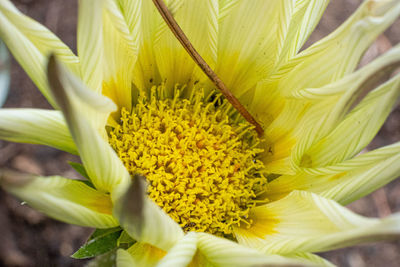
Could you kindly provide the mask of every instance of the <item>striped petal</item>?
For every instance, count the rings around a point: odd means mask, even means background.
[[[170,1],[169,6],[177,22],[195,48],[210,66],[214,69],[217,58],[218,20],[218,14],[219,8],[217,0],[205,0],[203,1],[189,0],[183,1]],[[156,33],[156,37],[154,47],[156,58],[162,81],[166,81],[166,86],[172,90],[176,84],[185,84],[192,85],[201,81],[208,82],[208,78],[203,73],[196,65],[194,61],[189,55],[173,34],[164,23],[163,27],[159,28]],[[172,5],[177,5],[176,9]]]
[[[18,11],[9,0],[2,0],[0,3],[0,38],[4,41],[15,58],[24,69],[42,93],[51,104],[55,107],[55,103],[50,94],[46,77],[46,67],[47,61],[46,57],[51,53],[55,53],[60,59],[64,63],[75,73],[79,75],[79,60],[62,41],[53,34],[45,27]]]
[[[104,4],[104,0],[79,0],[78,17],[77,40],[77,45],[78,55],[81,63],[80,67],[82,75],[82,79],[89,88],[99,93],[102,91],[103,73],[103,63],[104,65],[103,52],[104,48],[102,18]]]
[[[151,77],[154,77],[154,75],[145,75],[146,71],[142,69],[142,63],[141,58],[145,57],[147,60],[145,51],[149,51],[147,49],[143,49],[144,43],[144,37],[151,33],[147,29],[143,30],[144,21],[151,20],[154,14],[146,10],[145,6],[151,5],[153,8],[154,4],[152,2],[146,1],[116,0],[117,5],[120,9],[121,14],[126,24],[133,41],[136,49],[138,50],[137,54],[137,58],[133,71],[132,100],[135,101],[138,94],[138,89],[142,90],[146,88],[151,88],[151,86],[147,86]],[[156,69],[156,65],[154,61],[149,59],[145,64],[149,64],[150,68]],[[147,14],[144,17],[143,14]]]
[[[38,177],[31,175],[23,174],[0,170],[0,183],[3,188],[16,196],[34,208],[46,214],[51,217],[67,223],[90,227],[101,228],[109,228],[118,226],[118,223],[111,214],[112,208],[112,204],[109,195],[100,192],[88,186],[81,181],[68,179],[59,176],[45,177]]]
[[[284,256],[295,259],[307,261],[321,267],[335,267],[335,265],[327,260],[317,255],[310,253],[293,253],[295,254],[286,255]]]
[[[294,7],[293,14],[290,19],[288,29],[280,54],[279,60],[275,66],[278,66],[292,58],[298,53],[319,22],[330,0],[296,0]]]
[[[281,256],[264,254],[259,251],[243,246],[229,240],[204,233],[198,233],[198,245],[199,255],[195,257],[193,266],[208,266],[223,267],[227,266],[238,267],[261,266],[314,266],[312,262],[302,259],[303,260],[292,259]]]
[[[293,9],[287,19],[281,21],[287,24],[286,34],[283,34],[280,46],[279,56],[270,75],[279,70],[280,67],[294,57],[299,51],[319,21],[329,1],[330,0],[300,0],[295,2]],[[263,76],[262,80],[258,81],[255,88],[254,97],[249,107],[250,111],[257,116],[258,120],[263,123],[265,129],[274,120],[278,117],[284,106],[286,101],[282,96],[282,93],[278,86],[279,81],[267,79],[270,76]],[[291,5],[285,5],[286,10]]]
[[[361,155],[349,160],[335,165],[318,168],[310,168],[302,169],[303,172],[295,175],[285,175],[281,176],[269,183],[269,190],[264,196],[271,200],[276,200],[284,197],[294,190],[302,190],[312,192],[327,198],[332,199],[344,205],[361,198],[385,185],[398,177],[400,167],[397,163],[400,157],[400,143],[396,143]]]
[[[135,264],[136,264],[131,256],[129,252],[123,249],[118,249],[117,251],[116,262],[116,266],[119,267],[128,267],[135,266]],[[152,266],[149,264],[145,265],[143,266]],[[141,265],[136,265],[136,266],[140,266]]]
[[[221,5],[221,9],[219,21],[218,48],[218,59],[215,71],[224,82],[233,94],[237,97],[245,104],[249,104],[254,92],[251,89],[271,71],[276,61],[279,50],[287,32],[288,22],[293,11],[293,1],[286,0],[282,1],[273,1],[255,0],[253,1],[241,1],[225,2],[225,5]]]
[[[124,229],[131,237],[139,242],[145,243],[161,249],[165,251],[169,251],[183,236],[183,232],[179,225],[174,221],[159,207],[151,200],[150,200],[145,192],[145,185],[140,176],[136,175],[127,191],[123,192],[116,204],[115,203],[114,214],[119,220],[121,225]]]
[[[192,232],[187,234],[172,247],[165,256],[160,261],[157,265],[157,267],[186,267],[192,261],[193,257],[196,252],[197,248],[197,243],[198,239],[195,233]]]
[[[275,78],[281,78],[280,87],[286,95],[290,95],[302,89],[309,87],[318,87],[337,80],[354,70],[364,52],[375,39],[381,33],[400,15],[400,2],[396,0],[380,1],[366,0],[358,9],[346,22],[330,35],[315,44],[301,53],[286,64],[275,74]]]
[[[302,136],[302,132],[303,128],[298,127],[304,113],[304,109],[307,107],[305,102],[293,100],[289,100],[284,103],[283,109],[277,118],[265,129],[264,136],[265,143],[263,144],[264,148],[264,153],[260,156],[266,167],[271,173],[286,174],[294,174],[295,170],[292,166],[290,157],[295,146],[299,141]]]
[[[268,127],[265,131],[265,138],[268,142],[266,152],[263,157],[267,167],[272,172],[284,174],[295,174],[290,157],[294,147],[300,140],[315,141],[312,135],[316,134],[309,129],[318,129],[318,123],[312,123],[312,128],[303,126],[302,120],[307,111],[315,117],[319,116],[321,124],[325,122],[321,117],[325,108],[335,102],[319,104],[322,110],[310,110],[311,103],[304,101],[282,99],[282,95],[298,97],[299,91],[309,88],[317,88],[338,80],[354,70],[362,54],[372,41],[383,31],[387,28],[400,13],[400,3],[394,0],[386,1],[375,1],[369,0],[364,2],[356,12],[340,27],[334,32],[290,60],[279,68],[274,74],[260,85],[259,92],[256,96],[257,100],[262,98],[264,88],[268,88],[272,101],[266,101],[264,107],[262,101],[258,106],[254,105],[257,115]],[[272,106],[272,112],[261,111],[267,106]],[[304,141],[300,147],[295,148],[300,150],[304,147]]]
[[[127,110],[131,110],[132,102],[132,92],[133,72],[134,66],[137,60],[139,40],[132,37],[128,26],[120,9],[114,1],[105,1],[106,8],[103,14],[103,45],[104,49],[103,74],[103,94],[112,99],[117,105],[120,110],[124,106]],[[138,36],[133,37],[138,38]]]
[[[78,79],[59,64],[54,57],[51,57],[48,66],[49,82],[54,96],[62,110],[65,117],[72,136],[78,149],[81,159],[92,182],[98,190],[106,192],[112,192],[117,187],[122,186],[124,189],[130,181],[130,176],[120,160],[108,143],[102,138],[101,134],[105,132],[104,126],[105,122],[96,125],[99,116],[106,118],[109,113],[115,108],[114,104],[107,98],[96,93],[86,88]]]
[[[0,109],[0,139],[15,142],[37,144],[46,145],[74,154],[78,154],[77,149],[67,127],[61,112],[49,110],[31,109]]]
[[[138,59],[134,69],[134,81],[135,87],[142,91],[149,90],[154,85],[158,85],[162,83],[156,61],[154,48],[156,37],[156,32],[161,28],[166,27],[162,18],[156,9],[152,1],[137,1],[119,0],[119,3],[122,8],[122,13],[124,14],[132,35],[137,37],[140,41],[139,46]],[[137,19],[137,21],[128,17],[131,16]],[[146,13],[146,17],[142,15]],[[136,14],[134,16],[130,14]]]
[[[355,107],[338,125],[334,130],[306,150],[300,161],[300,165],[304,167],[319,167],[338,163],[350,158],[360,152],[372,139],[376,134],[386,119],[400,95],[400,75],[398,75],[382,85],[367,95],[360,104]]]
[[[294,191],[286,197],[280,200],[252,209],[250,218],[254,221],[250,228],[237,228],[235,232],[238,242],[246,246],[253,247],[269,253],[273,253],[286,254],[304,252],[314,252],[330,250],[357,244],[374,241],[398,238],[400,234],[400,214],[396,214],[380,220],[366,218],[355,214],[333,201],[308,192]]]
[[[165,256],[166,252],[148,244],[137,242],[128,249],[126,250],[118,249],[117,254],[117,267],[124,267],[141,266],[152,267],[156,266],[160,259]]]
[[[331,146],[327,143],[328,134],[332,134],[336,126],[336,138],[340,129],[344,130],[345,125],[352,135],[360,140],[346,139],[350,142],[354,142],[355,148],[350,146],[342,150],[349,155],[367,144],[387,115],[399,89],[397,87],[397,77],[378,88],[368,96],[358,108],[353,110],[352,115],[348,115],[347,122],[342,121],[349,109],[360,96],[375,86],[376,82],[388,75],[400,64],[400,47],[399,45],[368,65],[354,73],[348,75],[338,81],[319,88],[309,88],[299,91],[296,95],[296,99],[285,100],[282,110],[274,121],[265,129],[265,138],[268,142],[264,160],[269,169],[273,172],[284,174],[295,174],[294,169],[319,166],[318,161],[327,161],[327,157],[333,160],[335,151],[343,146],[336,147],[339,138]],[[322,142],[330,148],[335,147],[332,151],[324,150],[328,154],[314,153],[311,149],[319,145],[320,149]],[[358,124],[357,131],[353,131],[353,124],[349,128],[350,120],[359,120],[364,126],[371,127],[368,131]],[[268,107],[276,108],[279,104],[279,99],[272,94]],[[376,111],[375,106],[380,106]],[[342,125],[338,126],[341,121]],[[264,86],[268,86],[267,82]]]
[[[391,73],[400,65],[400,46],[397,46],[366,66],[336,82],[319,88],[308,88],[300,91],[296,97],[305,100],[309,100],[312,106],[304,115],[304,129],[309,129],[300,133],[302,136],[293,153],[292,160],[300,167],[302,158],[308,149],[330,133],[343,119],[349,111],[352,105],[364,94],[375,87],[380,80],[389,78]],[[380,96],[383,102],[384,97]]]

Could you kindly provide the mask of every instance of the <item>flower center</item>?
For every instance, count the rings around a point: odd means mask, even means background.
[[[264,166],[256,157],[263,150],[256,147],[260,141],[252,127],[240,117],[227,101],[223,101],[215,93],[204,99],[203,93],[194,93],[187,99],[180,97],[180,92],[176,89],[173,98],[163,98],[163,87],[153,87],[150,99],[141,96],[131,113],[122,108],[120,125],[110,131],[109,142],[131,174],[139,173],[145,176],[148,182],[147,192],[150,198],[156,203],[186,231],[198,231],[227,236],[233,234],[233,226],[238,226],[243,223],[250,225],[249,211],[258,201],[256,197],[266,191],[267,181],[264,175]]]

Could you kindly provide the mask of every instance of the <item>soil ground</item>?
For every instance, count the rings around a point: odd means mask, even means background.
[[[91,234],[92,229],[68,225],[48,218],[40,213],[30,208],[0,189],[0,266],[83,266],[86,262],[73,260],[69,257],[87,238]],[[12,143],[0,141],[0,167],[6,166],[27,172],[45,175],[61,175],[67,177],[74,178],[78,175],[68,166],[67,161],[78,161],[77,157],[47,147],[34,145]],[[18,8],[31,17],[45,25],[58,35],[69,46],[76,52],[76,23],[77,1],[73,0],[66,1],[60,0],[13,0]],[[400,241],[394,241],[347,248],[320,254],[339,266],[400,266]],[[365,216],[383,217],[391,213],[400,211],[400,180],[396,180],[369,196],[351,204],[349,208]],[[15,61],[12,61],[12,78],[10,94],[4,107],[18,107],[51,108],[24,72]],[[333,0],[317,29],[309,40],[308,45],[325,36],[343,22],[356,8],[362,0]],[[368,149],[374,148],[389,144],[400,140],[400,109],[396,108]],[[364,63],[386,50],[391,46],[400,42],[400,19],[394,24],[374,45],[367,54]]]

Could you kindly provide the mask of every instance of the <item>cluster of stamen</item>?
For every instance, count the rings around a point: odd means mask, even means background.
[[[227,236],[232,234],[233,227],[243,223],[250,225],[249,210],[259,203],[256,197],[266,191],[267,181],[264,174],[264,166],[256,157],[262,150],[257,147],[259,140],[251,125],[241,119],[227,102],[214,94],[204,99],[203,93],[194,93],[187,99],[181,97],[177,89],[173,98],[164,98],[163,87],[153,87],[149,99],[141,95],[131,113],[122,108],[119,125],[109,132],[109,142],[131,174],[139,173],[146,177],[148,184],[147,190],[149,197],[176,221],[186,231],[198,231]]]

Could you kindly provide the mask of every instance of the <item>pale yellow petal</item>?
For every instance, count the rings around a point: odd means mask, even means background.
[[[254,97],[249,106],[250,111],[264,127],[264,129],[268,127],[270,123],[276,119],[284,107],[286,100],[282,95],[282,91],[279,86],[279,80],[269,79],[269,76],[274,74],[285,63],[295,56],[299,51],[319,21],[329,1],[330,0],[305,0],[295,1],[291,11],[287,11],[288,15],[286,20],[280,21],[288,24],[280,27],[288,27],[281,30],[283,34],[281,43],[279,43],[279,49],[278,58],[274,65],[273,69],[269,75],[261,77],[263,79],[258,81],[254,90]],[[283,8],[287,9],[292,6],[288,4]]]
[[[316,266],[325,267],[333,267],[337,266],[327,260],[315,254],[309,253],[293,253],[295,254],[286,255],[284,256],[299,260],[303,260],[314,263]]]
[[[118,249],[117,254],[117,267],[127,267],[138,266],[153,267],[165,256],[166,252],[148,244],[143,243],[137,242],[127,250]]]
[[[293,161],[299,165],[305,151],[332,131],[343,119],[351,107],[361,96],[374,88],[379,81],[387,79],[400,63],[400,45],[386,53],[366,66],[355,72],[346,76],[342,79],[338,81],[319,88],[309,88],[299,91],[296,97],[300,99],[311,101],[311,106],[304,115],[304,122],[300,123],[304,125],[304,130],[298,144],[295,149],[292,156]]]
[[[74,154],[78,154],[77,149],[66,125],[63,115],[58,111],[34,109],[0,109],[0,138],[7,141],[46,145]]]
[[[173,12],[175,19],[197,51],[210,66],[211,68],[215,68],[217,57],[218,25],[218,14],[219,8],[217,0],[205,0],[203,1],[189,0],[183,1],[170,1],[170,6],[177,2],[178,7]],[[182,85],[186,84],[190,85],[202,82],[209,83],[208,79],[198,67],[168,27],[165,25],[157,30],[154,45],[155,54],[162,81],[166,82],[167,89],[169,87],[171,94],[176,83]]]
[[[299,140],[302,128],[298,127],[298,125],[302,118],[304,110],[306,107],[304,102],[293,100],[288,100],[284,105],[283,109],[277,118],[265,129],[264,136],[265,143],[263,143],[264,151],[261,157],[267,169],[272,173],[285,174],[294,174],[295,171],[291,164],[290,159],[293,149]]]
[[[119,267],[130,267],[135,266],[135,263],[132,257],[129,252],[123,249],[118,249],[116,254],[116,266]],[[150,267],[152,265],[145,265]]]
[[[156,9],[152,1],[131,1],[119,0],[122,7],[122,11],[126,18],[128,25],[130,25],[131,34],[134,36],[140,36],[140,42],[139,46],[138,59],[134,67],[134,76],[133,76],[135,87],[142,91],[149,90],[154,85],[158,85],[162,83],[159,73],[155,57],[154,45],[157,30],[165,26],[162,18]],[[130,22],[134,19],[129,19],[128,14],[132,14],[136,14],[133,17],[139,20],[134,25]],[[139,27],[138,29],[132,27]],[[130,5],[136,5],[133,7]],[[146,13],[146,16],[142,15]]]
[[[297,54],[300,50],[317,25],[321,18],[330,0],[296,0],[294,7],[293,14],[290,19],[290,22],[286,36],[280,52],[279,59],[275,67],[276,68],[282,64],[286,62]]]
[[[65,117],[72,136],[76,144],[82,161],[91,180],[97,189],[104,192],[112,192],[117,187],[121,186],[124,188],[130,182],[130,176],[118,157],[107,141],[102,138],[101,134],[105,132],[104,126],[105,122],[98,124],[98,117],[105,118],[115,108],[114,104],[107,98],[98,94],[95,92],[86,88],[78,79],[59,64],[54,57],[50,57],[48,70],[49,76],[49,82],[54,96],[62,110]]]
[[[160,261],[157,265],[157,267],[186,267],[192,260],[196,252],[197,248],[197,243],[198,239],[196,233],[191,232],[186,234],[183,238],[176,243]]]
[[[400,155],[400,143],[395,144],[366,153],[344,162],[335,165],[318,168],[308,168],[302,169],[303,172],[293,175],[283,175],[275,179],[269,183],[269,189],[264,196],[271,200],[277,200],[284,197],[294,190],[302,190],[316,193],[324,197],[332,199],[342,204],[347,204],[364,196],[383,186],[398,177],[399,169],[398,162]]]
[[[103,67],[103,94],[112,99],[117,105],[120,110],[124,106],[127,110],[131,110],[132,102],[132,93],[133,69],[138,57],[139,36],[131,36],[129,28],[120,9],[114,1],[106,1],[106,8],[103,13],[103,25],[103,37],[104,59],[102,67]],[[138,39],[133,39],[134,37]]]
[[[386,119],[400,95],[400,75],[398,75],[368,94],[337,126],[327,135],[311,146],[309,149],[305,150],[303,155],[298,164],[303,167],[320,167],[335,164],[344,161],[357,154],[369,143],[376,134]]]
[[[268,255],[256,250],[237,244],[237,243],[224,238],[220,238],[206,233],[198,233],[198,245],[199,253],[204,254],[204,259],[209,265],[208,266],[222,267],[229,266],[236,267],[265,266],[313,266],[312,262],[305,260],[300,260],[292,259],[277,255]]]
[[[90,227],[101,228],[110,228],[118,225],[116,219],[111,215],[112,209],[112,204],[109,195],[100,192],[88,186],[81,181],[69,179],[57,176],[47,177],[36,177],[32,175],[27,175],[12,173],[5,171],[0,171],[0,183],[3,188],[21,199],[29,205],[53,218],[60,220],[67,223]]]
[[[49,93],[46,77],[46,66],[47,62],[46,57],[51,53],[57,54],[61,61],[67,65],[72,71],[79,75],[79,60],[63,42],[46,28],[42,25],[18,11],[9,0],[2,0],[0,3],[0,38],[4,41],[15,58],[24,69],[42,93],[51,104],[55,106],[54,101]]]
[[[219,21],[218,48],[218,59],[215,71],[225,83],[231,92],[245,104],[249,104],[253,98],[255,84],[265,78],[271,71],[277,59],[279,50],[286,35],[294,2],[285,0],[279,1],[273,1],[255,0],[253,1],[238,1],[231,3],[226,3],[220,8],[222,9]]]
[[[266,102],[267,106],[265,115],[259,114],[264,121],[272,121],[265,130],[265,138],[268,153],[264,153],[264,160],[273,172],[289,174],[293,174],[297,164],[300,168],[310,167],[309,162],[314,157],[321,157],[319,160],[329,156],[330,151],[323,156],[306,153],[310,148],[324,138],[337,127],[359,96],[376,87],[376,81],[383,78],[400,65],[400,46],[397,46],[368,65],[336,82],[319,88],[309,88],[299,91],[296,95],[296,100],[286,100],[278,95],[271,94],[271,99]],[[373,117],[377,118],[380,114],[382,119],[390,108],[384,109],[391,102],[390,93],[395,100],[396,89],[396,80],[392,80],[387,86],[391,87],[387,93],[387,97],[381,96],[377,93],[371,93],[371,97],[375,94],[375,102],[384,101],[376,104],[382,112],[375,112],[372,116],[360,120],[375,130],[379,128],[379,121],[373,124]],[[374,131],[365,131],[363,135],[364,145],[369,142],[367,135],[373,135]],[[363,108],[371,112],[375,109],[370,101],[366,99],[370,103]],[[349,132],[357,135],[357,131],[349,130],[355,126],[347,124]],[[274,84],[266,83],[262,86],[266,88]],[[360,110],[359,116],[364,117]],[[359,148],[363,145],[359,142]],[[271,106],[272,112],[268,111]]]
[[[103,34],[102,17],[104,0],[79,0],[78,17],[77,40],[77,45],[78,55],[81,63],[80,66],[82,75],[82,79],[89,88],[99,93],[102,91],[103,73],[103,64],[105,64],[103,57]]]
[[[295,93],[299,90],[309,87],[319,87],[342,78],[345,75],[354,71],[363,53],[376,38],[381,33],[400,15],[400,2],[397,0],[377,1],[373,0],[366,0],[358,9],[345,23],[332,33],[299,54],[287,63],[282,66],[278,72],[274,75],[274,79],[280,79],[280,88],[287,96]]]
[[[144,181],[142,181],[140,176],[135,176],[133,181],[127,190],[122,192],[115,206],[113,213],[119,220],[121,225],[130,236],[137,241],[152,245],[165,251],[167,251],[173,247],[184,235],[182,230],[178,224],[173,220],[158,206],[151,200],[150,200],[145,191]]]
[[[371,219],[360,216],[341,206],[332,200],[327,199],[311,193],[302,191],[294,191],[286,197],[280,200],[261,206],[253,208],[250,213],[250,218],[254,220],[250,228],[244,227],[236,229],[235,234],[239,243],[270,253],[288,254],[292,253],[325,251],[362,243],[381,240],[386,240],[398,237],[400,234],[400,214],[390,216],[383,219]]]

